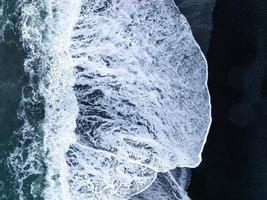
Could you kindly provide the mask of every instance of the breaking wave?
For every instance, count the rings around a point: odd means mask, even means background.
[[[171,0],[75,0],[20,0],[17,5],[17,11],[21,17],[18,25],[21,31],[21,40],[28,57],[24,64],[28,79],[28,85],[24,88],[18,116],[25,122],[17,134],[20,144],[9,157],[9,165],[17,178],[19,199],[28,199],[27,196],[48,200],[73,200],[77,199],[117,200],[128,199],[140,193],[150,186],[157,189],[164,178],[184,194],[168,199],[188,199],[183,185],[184,181],[180,183],[174,180],[171,170],[177,167],[195,167],[201,162],[201,152],[205,143],[210,122],[210,102],[207,86],[207,64],[204,57],[194,39],[187,21]],[[145,198],[138,196],[142,199],[150,199],[149,195]]]

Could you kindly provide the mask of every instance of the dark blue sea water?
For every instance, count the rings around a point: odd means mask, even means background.
[[[22,87],[25,85],[25,77],[23,65],[25,56],[19,39],[19,35],[18,31],[14,25],[17,23],[17,17],[15,14],[15,3],[17,2],[12,0],[8,1],[1,1],[0,2],[0,170],[0,199],[6,200],[16,199],[15,190],[16,181],[12,175],[12,173],[9,169],[7,163],[7,159],[9,155],[14,149],[14,147],[18,145],[14,136],[14,131],[20,128],[22,122],[17,117],[17,109],[21,100]]]

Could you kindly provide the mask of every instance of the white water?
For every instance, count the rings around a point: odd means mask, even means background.
[[[41,127],[43,134],[43,140],[34,145],[42,148],[46,168],[45,185],[43,196],[45,200],[74,200],[78,199],[117,200],[127,199],[143,191],[153,183],[158,172],[166,172],[177,167],[196,167],[201,160],[201,153],[210,123],[210,106],[207,88],[207,65],[205,59],[193,37],[189,25],[171,0],[121,1],[117,0],[85,0],[81,1],[65,0],[39,0],[32,2],[20,1],[22,14],[21,21],[22,42],[28,53],[28,58],[25,62],[26,71],[39,77],[38,89],[45,102],[45,117]],[[36,150],[33,145],[26,161],[31,162]],[[32,171],[39,170],[32,164],[25,177]],[[26,126],[25,133],[31,128]],[[13,156],[20,154],[16,151]]]
[[[34,93],[33,95],[41,95],[45,103],[45,119],[39,127],[42,131],[37,131],[32,124],[29,124],[27,117],[23,108],[21,113],[24,123],[23,128],[18,132],[23,136],[21,142],[23,145],[28,137],[33,140],[30,146],[26,150],[17,148],[10,159],[11,166],[17,166],[17,177],[20,181],[19,186],[20,199],[28,199],[24,191],[27,186],[25,180],[34,174],[42,174],[44,169],[42,169],[42,161],[45,165],[45,187],[43,194],[44,199],[49,200],[57,200],[61,199],[70,200],[67,176],[67,165],[65,155],[69,146],[74,140],[75,136],[74,132],[75,126],[75,122],[78,111],[77,101],[72,87],[74,83],[73,68],[71,57],[68,52],[72,30],[75,24],[75,19],[79,15],[80,5],[80,1],[62,0],[56,1],[52,0],[40,1],[22,1],[18,2],[18,12],[21,13],[21,20],[19,25],[21,28],[22,41],[24,48],[28,53],[28,57],[25,61],[25,70],[29,75],[29,85],[34,87],[38,81],[38,94]],[[37,186],[34,182],[31,187],[31,192],[33,197]],[[22,106],[29,101],[23,96]],[[16,158],[21,157],[27,155],[26,160]],[[38,138],[39,134],[43,134],[42,139]],[[25,170],[25,166],[30,166],[26,169]]]
[[[47,156],[45,162],[47,166],[46,179],[48,186],[45,188],[44,193],[45,199],[50,200],[71,200],[68,181],[68,167],[66,162],[65,155],[70,146],[75,140],[74,130],[76,125],[75,121],[77,117],[78,109],[77,101],[74,92],[72,88],[75,81],[73,74],[73,67],[71,58],[68,52],[71,37],[72,29],[75,23],[80,10],[80,2],[67,0],[57,1],[52,0],[47,4],[48,16],[45,21],[48,27],[45,39],[46,51],[49,57],[46,57],[45,64],[49,66],[49,70],[46,82],[42,84],[40,89],[45,98],[45,118],[43,126],[44,136],[44,148],[47,153]]]
[[[190,199],[187,194],[187,188],[190,181],[190,171],[188,171],[188,169],[181,168],[177,168],[177,169],[164,173],[160,173],[157,178],[150,187],[141,193],[131,198],[131,200],[190,200]]]
[[[72,48],[72,52],[76,67],[76,94],[79,102],[80,112],[77,122],[79,141],[85,145],[111,152],[117,155],[148,167],[156,171],[167,171],[178,166],[195,167],[200,163],[200,155],[206,136],[209,123],[209,98],[206,85],[206,62],[191,33],[190,28],[185,19],[179,12],[172,1],[157,1],[105,1],[106,5],[101,1],[84,1],[82,9],[82,13],[78,23],[75,27]]]

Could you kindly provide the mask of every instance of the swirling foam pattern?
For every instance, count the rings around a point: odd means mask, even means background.
[[[25,66],[28,72],[33,65],[28,62],[32,60],[38,61],[38,69],[35,73],[39,78],[38,89],[45,102],[45,115],[42,125],[43,137],[42,144],[45,169],[45,185],[42,196],[48,200],[94,200],[120,200],[127,199],[141,192],[151,185],[156,178],[158,172],[166,172],[177,167],[195,167],[200,163],[202,150],[210,123],[210,106],[207,85],[207,65],[204,57],[194,39],[187,21],[171,0],[87,0],[80,1],[65,0],[42,0],[38,1],[22,1],[22,40],[29,53]],[[34,13],[35,19],[31,17]]]
[[[195,167],[200,163],[200,156],[210,122],[210,114],[209,97],[206,84],[206,62],[192,35],[189,25],[172,1],[83,1],[80,17],[74,29],[74,34],[71,48],[71,52],[76,68],[76,76],[75,91],[79,106],[79,112],[76,129],[77,143],[83,146],[103,153],[104,158],[109,155],[128,161],[123,165],[136,164],[157,172],[165,172],[178,166]],[[140,184],[144,188],[145,184]]]

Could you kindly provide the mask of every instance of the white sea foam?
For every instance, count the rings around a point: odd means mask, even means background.
[[[194,167],[198,165],[201,159],[201,152],[206,139],[207,133],[210,123],[210,110],[209,95],[207,89],[207,64],[204,57],[194,39],[187,21],[172,1],[166,0],[136,1],[96,0],[92,1],[84,0],[79,20],[75,27],[71,51],[76,67],[76,79],[75,90],[79,105],[80,112],[77,121],[76,135],[78,144],[104,153],[102,156],[112,155],[118,159],[126,160],[126,165],[137,164],[145,169],[150,169],[156,172],[166,172],[177,167]],[[86,178],[76,181],[71,177],[72,185],[80,185],[83,181],[86,186]],[[116,199],[116,196],[109,196],[103,191],[100,199]],[[94,190],[89,189],[86,194],[95,194]],[[77,170],[76,166],[71,165],[70,170]],[[107,183],[107,179],[102,179],[101,184]],[[80,157],[77,166],[84,158]],[[188,197],[185,193],[184,198]],[[86,173],[79,176],[85,176]],[[87,156],[91,156],[89,152]]]
[[[177,168],[177,169],[164,173],[159,173],[157,178],[149,188],[141,193],[131,198],[131,200],[183,200],[190,200],[190,199],[187,194],[187,187],[191,179],[190,178],[191,174],[189,169],[181,168]]]
[[[29,123],[28,115],[33,111],[24,106],[29,102],[34,104],[34,97],[28,99],[23,96],[20,116],[24,120],[24,124],[22,128],[19,132],[22,144],[26,143],[28,137],[32,141],[27,149],[18,147],[10,157],[10,164],[16,172],[17,177],[20,181],[19,186],[20,199],[27,199],[24,188],[28,186],[23,181],[35,174],[43,174],[42,163],[45,163],[45,188],[43,192],[44,199],[49,200],[62,199],[66,200],[71,199],[69,196],[68,186],[65,154],[69,146],[74,140],[75,121],[78,112],[77,101],[72,87],[74,83],[73,66],[68,52],[69,42],[71,38],[72,29],[75,23],[75,19],[79,15],[80,7],[79,1],[63,0],[55,1],[53,0],[39,1],[20,1],[18,4],[18,11],[21,15],[20,23],[23,47],[27,52],[27,58],[24,63],[26,71],[29,77],[29,87],[34,88],[33,95],[40,96],[44,99],[45,117],[39,127],[43,131],[38,131],[36,127],[36,123]],[[33,196],[35,196],[34,192],[38,186],[33,182],[31,191]],[[18,159],[18,157],[22,157],[23,155],[27,157]],[[37,158],[41,156],[41,160]]]
[[[126,159],[146,166],[156,171],[167,171],[178,166],[195,167],[200,163],[200,155],[210,122],[210,112],[209,97],[206,84],[206,62],[192,35],[190,28],[186,20],[180,13],[172,1],[163,0],[153,1],[98,1],[84,1],[79,21],[75,27],[72,48],[72,53],[76,66],[76,94],[79,102],[80,112],[77,122],[77,127],[76,131],[80,142],[89,146],[111,152]]]
[[[46,56],[45,63],[49,68],[46,81],[41,85],[40,89],[45,99],[45,119],[43,124],[44,138],[44,148],[47,153],[45,161],[46,167],[47,165],[46,177],[47,186],[44,191],[44,197],[48,200],[72,200],[71,196],[69,194],[68,173],[65,155],[69,147],[75,140],[74,132],[78,110],[77,101],[72,87],[75,80],[73,74],[73,66],[68,51],[73,26],[79,13],[80,7],[79,1],[61,0],[63,1],[51,1],[47,4],[48,16],[45,21],[47,25],[47,32],[45,36]]]
[[[141,192],[151,185],[159,172],[166,172],[177,167],[196,167],[201,159],[201,153],[210,123],[210,107],[207,86],[207,63],[193,37],[188,23],[171,0],[85,0],[81,1],[65,0],[40,0],[36,1],[20,1],[22,43],[28,54],[24,69],[30,74],[30,83],[37,83],[38,94],[44,99],[45,116],[41,126],[43,135],[41,140],[35,140],[27,152],[28,156],[25,162],[33,163],[37,153],[41,151],[45,167],[45,185],[43,196],[45,200],[74,200],[78,199],[117,200],[127,199]],[[25,119],[23,137],[35,137],[36,130]],[[35,173],[40,173],[41,162],[23,170],[25,178]],[[11,157],[13,158],[22,154],[19,148]],[[16,164],[16,159],[10,159],[12,164]],[[32,184],[32,192],[37,184]]]

